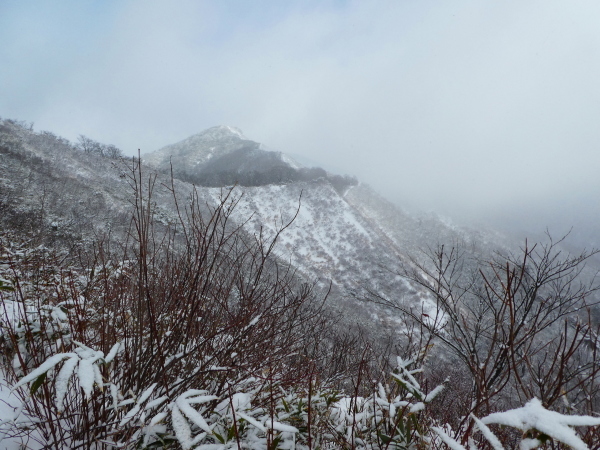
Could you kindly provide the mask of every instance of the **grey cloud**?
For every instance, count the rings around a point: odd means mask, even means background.
[[[73,21],[80,15],[79,31],[94,24],[78,46],[41,26],[37,40],[52,42],[51,59],[62,62],[43,66],[45,49],[34,43],[30,57],[25,51],[28,37],[20,36],[9,56],[17,70],[0,72],[11,88],[0,96],[0,115],[25,119],[73,139],[79,132],[120,146],[128,153],[150,151],[222,122],[240,127],[247,136],[280,150],[298,154],[357,175],[391,197],[429,209],[476,218],[516,218],[531,208],[545,222],[564,205],[582,205],[581,198],[598,194],[600,94],[600,30],[596,25],[600,4],[592,1],[481,2],[473,0],[450,2],[373,1],[281,6],[250,9],[207,2],[148,2],[139,0],[112,4],[98,24],[88,9],[71,12]],[[591,218],[600,213],[589,207],[579,215]],[[63,20],[56,14],[49,21]],[[55,46],[62,42],[64,53]]]

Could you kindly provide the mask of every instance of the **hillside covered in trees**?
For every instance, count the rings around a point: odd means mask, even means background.
[[[485,230],[467,230],[446,224],[435,217],[415,217],[401,211],[355,179],[299,166],[284,154],[265,150],[230,127],[217,127],[141,158],[126,159],[117,149],[84,137],[76,144],[13,120],[0,122],[0,275],[2,372],[0,445],[7,448],[338,449],[600,448],[598,322],[597,252],[590,250],[570,254],[562,237],[549,236],[541,243],[516,243]]]

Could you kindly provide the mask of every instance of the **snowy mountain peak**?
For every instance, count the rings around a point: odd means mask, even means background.
[[[202,165],[215,156],[222,156],[235,151],[245,148],[257,148],[259,144],[247,139],[239,129],[233,126],[221,125],[210,128],[174,144],[169,145],[149,154],[144,155],[144,161],[158,168],[162,168],[169,167],[172,161],[174,165],[188,168],[195,167]]]
[[[144,156],[144,161],[159,170],[168,173],[172,171],[176,178],[201,186],[219,187],[235,185],[256,186],[302,182],[326,178],[339,193],[344,192],[347,187],[357,183],[352,177],[333,175],[318,167],[307,168],[282,152],[270,150],[260,143],[247,139],[239,129],[231,126],[222,125],[213,127],[149,154]]]
[[[243,133],[239,128],[227,125],[220,125],[209,128],[200,133],[187,139],[190,139],[194,137],[200,137],[207,140],[213,140],[232,139],[249,140]]]

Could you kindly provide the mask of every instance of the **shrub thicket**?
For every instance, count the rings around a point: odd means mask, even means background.
[[[229,219],[237,203],[231,191],[225,191],[219,204],[212,208],[200,205],[196,196],[178,214],[178,222],[160,235],[154,228],[152,195],[155,177],[144,177],[136,161],[130,176],[133,210],[130,233],[120,242],[99,242],[75,265],[60,254],[6,234],[0,239],[0,292],[3,310],[1,342],[4,375],[20,398],[21,407],[0,423],[2,437],[29,439],[37,448],[231,448],[270,449],[365,448],[374,449],[461,448],[460,440],[501,448],[486,424],[510,425],[521,430],[525,448],[561,442],[580,449],[587,448],[569,426],[600,425],[600,419],[582,416],[569,417],[549,412],[534,400],[506,414],[493,413],[480,420],[469,416],[454,433],[435,411],[435,401],[443,400],[444,380],[437,386],[428,384],[419,365],[426,360],[431,342],[414,339],[413,358],[399,358],[392,366],[385,356],[378,359],[373,345],[360,336],[336,331],[323,306],[327,294],[319,294],[312,285],[301,282],[289,265],[281,263],[272,253],[278,237],[289,224],[283,224],[275,237],[267,241],[262,235],[250,236]]]

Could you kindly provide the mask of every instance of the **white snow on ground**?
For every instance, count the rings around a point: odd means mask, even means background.
[[[19,450],[24,448],[33,449],[38,449],[43,447],[26,436],[20,437],[14,437],[6,435],[11,425],[5,423],[12,420],[18,415],[20,407],[22,404],[21,400],[11,390],[4,371],[0,369],[0,450]],[[0,313],[2,320],[13,320],[18,319],[21,305],[5,299],[2,303]],[[21,420],[26,419],[21,414]]]
[[[233,194],[237,197],[243,195],[234,212],[235,219],[241,221],[251,217],[245,228],[256,235],[262,230],[264,236],[268,239],[274,237],[277,230],[298,215],[293,222],[280,236],[276,250],[279,256],[298,265],[305,273],[327,277],[336,272],[343,271],[351,274],[351,269],[360,268],[359,260],[363,257],[362,253],[373,250],[373,237],[350,206],[338,196],[329,184],[316,182],[290,185],[273,185],[257,187],[237,187]],[[208,189],[209,195],[217,202],[221,193],[221,189]]]
[[[0,372],[0,423],[11,419],[14,417],[16,409],[19,407],[20,403],[19,399],[11,393],[10,389],[8,386],[3,372]],[[8,430],[9,426],[8,424],[1,424],[0,429],[0,450],[16,450],[20,448],[16,439],[7,438],[3,439],[5,434]]]
[[[0,305],[0,316],[4,320],[8,320],[9,322],[13,322],[18,320],[22,313],[22,304],[7,300],[4,300]],[[0,334],[2,332],[0,328]]]
[[[336,288],[341,290],[352,306],[369,315],[360,300],[353,300],[353,294],[362,292],[368,286],[383,292],[391,298],[402,298],[433,318],[436,308],[431,296],[391,272],[401,259],[402,249],[390,239],[382,239],[383,230],[375,230],[369,220],[337,193],[326,180],[316,180],[285,185],[270,185],[255,187],[235,186],[232,196],[234,201],[239,200],[234,210],[232,220],[237,223],[245,222],[245,230],[256,236],[262,235],[267,245],[280,228],[296,218],[279,236],[275,251],[279,257],[295,266],[307,279],[319,282],[321,286],[327,286],[332,279]],[[406,327],[406,322],[397,314],[384,307],[370,305],[369,308],[377,310],[381,325],[400,334]],[[197,188],[200,197],[213,204],[218,202],[225,190],[218,188]],[[358,317],[361,313],[353,309]]]
[[[10,389],[9,385],[6,380],[4,372],[0,370],[0,450],[18,450],[27,449],[36,450],[44,447],[34,439],[32,435],[14,436],[6,435],[11,425],[3,423],[14,418],[18,412],[21,405],[21,401]],[[27,419],[21,415],[17,421],[23,421]]]

